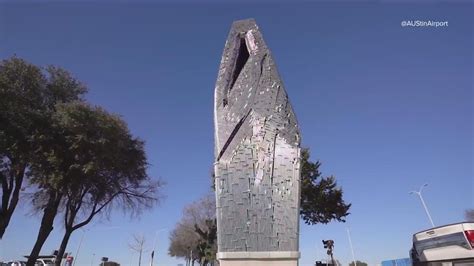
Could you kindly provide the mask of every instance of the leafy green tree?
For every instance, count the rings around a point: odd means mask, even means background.
[[[46,134],[50,116],[54,111],[54,106],[59,103],[81,100],[82,96],[86,91],[85,87],[63,70],[52,66],[43,69],[31,64],[20,58],[14,57],[0,61],[0,175],[2,190],[0,217],[0,240],[4,234],[19,200],[20,193],[23,187],[24,180],[30,176],[30,167],[34,162],[34,151],[39,148],[34,139]]]
[[[357,260],[355,261],[356,265],[354,265],[354,262],[350,262],[349,265],[350,266],[368,266],[368,264],[364,262]]]
[[[65,233],[59,249],[59,258],[63,255],[72,232],[86,225],[98,214],[106,215],[113,209],[117,208],[135,214],[157,202],[157,190],[162,184],[151,179],[146,173],[147,163],[143,141],[131,135],[125,122],[115,115],[110,114],[98,107],[93,107],[85,104],[82,98],[86,91],[86,87],[68,72],[60,68],[51,66],[43,69],[18,58],[14,57],[0,62],[0,174],[2,189],[2,205],[0,211],[0,238],[4,233],[19,200],[25,178],[34,190],[33,205],[36,211],[42,214],[40,228],[34,245],[27,262],[27,266],[33,266],[44,243],[53,229],[54,221],[59,212],[64,214]]]
[[[319,161],[313,162],[310,161],[310,152],[308,148],[302,150],[301,159],[301,191],[300,214],[301,218],[308,224],[328,223],[333,220],[345,222],[345,217],[350,214],[349,211],[351,204],[346,204],[342,197],[344,192],[338,187],[334,176],[327,177],[323,177],[319,171],[320,163]]]
[[[52,120],[53,134],[41,141],[54,142],[56,145],[43,145],[50,148],[41,151],[43,161],[48,162],[33,170],[43,173],[48,172],[50,178],[33,180],[54,195],[60,195],[63,199],[58,210],[64,210],[64,222],[65,232],[57,254],[57,258],[62,258],[66,249],[71,234],[76,230],[90,223],[95,216],[105,211],[109,211],[115,206],[136,215],[144,208],[152,207],[157,200],[157,190],[163,183],[151,179],[146,173],[147,163],[143,141],[131,135],[124,121],[119,117],[108,113],[100,107],[93,107],[83,103],[59,104]],[[56,266],[60,265],[61,259],[56,259]]]

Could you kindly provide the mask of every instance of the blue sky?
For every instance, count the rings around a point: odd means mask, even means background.
[[[429,183],[423,194],[436,225],[462,221],[465,208],[474,208],[473,157],[473,2],[395,3],[390,1],[296,3],[208,3],[199,5],[190,3],[99,3],[74,1],[67,3],[0,3],[0,59],[15,55],[39,65],[55,64],[68,69],[89,86],[88,100],[124,117],[133,133],[146,141],[151,174],[168,182],[162,193],[167,196],[159,206],[135,220],[118,212],[107,221],[95,222],[85,234],[76,265],[98,265],[99,257],[106,256],[125,265],[136,264],[137,256],[129,251],[127,244],[133,233],[145,233],[151,243],[158,229],[157,265],[175,265],[181,261],[167,257],[168,233],[180,218],[184,206],[208,192],[213,158],[213,91],[221,54],[232,20],[255,17],[274,56],[302,129],[303,145],[311,148],[313,158],[322,161],[322,174],[335,176],[344,190],[344,198],[353,204],[347,223],[311,226],[301,225],[300,265],[308,265],[324,256],[321,239],[335,239],[335,256],[346,265],[351,258],[346,228],[350,226],[356,257],[373,265],[384,259],[408,257],[412,234],[429,226],[429,222],[417,197],[407,193]],[[31,251],[39,226],[39,217],[29,214],[29,203],[23,199],[0,246],[0,260],[17,259]],[[448,27],[426,28],[400,27],[402,20],[424,20],[449,21]],[[47,254],[59,246],[63,228],[59,222],[42,250]],[[82,233],[77,231],[70,240],[68,250],[75,253]]]

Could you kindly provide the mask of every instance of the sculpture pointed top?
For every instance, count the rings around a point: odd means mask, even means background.
[[[286,92],[269,49],[265,43],[262,35],[254,19],[246,19],[233,22],[225,44],[215,88],[215,107],[216,143],[216,160],[225,159],[231,154],[224,156],[227,150],[232,150],[232,145],[237,145],[238,142],[232,142],[236,132],[242,132],[237,139],[250,138],[249,131],[239,129],[242,125],[246,127],[251,125],[243,122],[248,118],[253,117],[276,117],[275,110],[285,109],[287,116],[278,123],[280,136],[284,136],[288,143],[293,142],[299,142],[298,132],[296,119],[287,98]]]
[[[255,19],[251,18],[247,18],[249,19],[238,20],[233,22],[232,25],[231,30],[242,31],[247,31],[253,29],[258,29]]]
[[[248,18],[250,19],[238,20],[233,22],[228,36],[227,38],[225,50],[234,48],[235,42],[239,42],[239,40],[245,40],[247,47],[249,53],[255,55],[261,52],[265,53],[267,49],[261,33],[260,34],[259,28],[254,18]]]

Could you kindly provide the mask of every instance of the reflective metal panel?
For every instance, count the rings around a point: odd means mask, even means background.
[[[249,251],[298,251],[300,175],[300,136],[296,118],[272,57],[254,20],[250,19],[234,22],[227,39],[222,57],[215,89],[215,165],[218,235],[218,252]]]

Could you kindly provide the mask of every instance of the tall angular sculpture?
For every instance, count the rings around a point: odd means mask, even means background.
[[[222,266],[237,265],[297,265],[299,256],[298,247],[299,223],[300,175],[300,137],[296,119],[272,57],[254,20],[250,19],[234,22],[227,39],[222,57],[215,89],[215,173],[218,238],[218,258]]]

